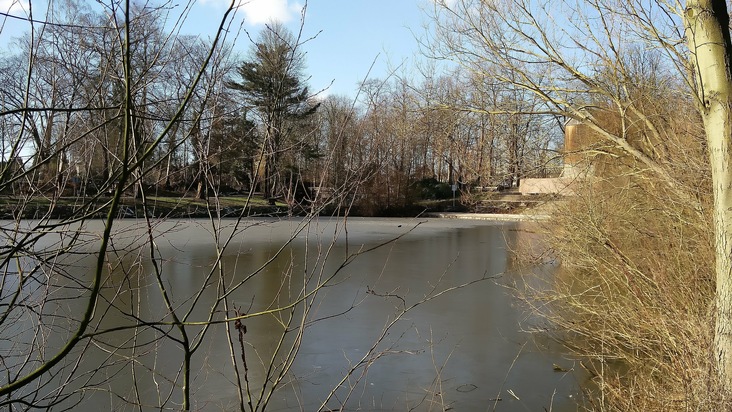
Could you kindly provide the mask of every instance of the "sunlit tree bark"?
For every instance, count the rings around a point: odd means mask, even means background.
[[[719,374],[727,391],[732,391],[732,42],[730,38],[729,17],[725,0],[689,0],[686,5],[685,14],[687,35],[697,94],[697,106],[702,116],[707,139],[714,197],[714,230],[716,286],[714,351]]]

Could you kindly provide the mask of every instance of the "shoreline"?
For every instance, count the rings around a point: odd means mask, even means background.
[[[497,221],[541,221],[549,219],[549,215],[545,214],[517,214],[495,213],[481,213],[459,212],[433,212],[426,215],[428,217],[448,219],[478,220]]]
[[[242,200],[237,198],[221,198],[218,202],[211,204],[189,199],[155,199],[149,206],[144,206],[135,199],[122,199],[116,218],[125,219],[132,219],[146,216],[156,218],[205,218],[211,215],[227,218],[246,217],[278,217],[307,215],[305,210],[290,210],[284,205],[266,205],[256,202],[245,201],[242,205]],[[36,200],[26,203],[20,198],[17,204],[11,196],[0,200],[0,219],[15,220],[53,218],[52,219],[96,218],[105,219],[108,209],[99,198],[88,202],[76,203],[80,199],[61,199],[57,202],[41,201]],[[530,207],[508,208],[501,210],[485,210],[472,212],[468,211],[447,211],[434,205],[415,206],[401,210],[387,210],[383,213],[369,214],[357,209],[351,211],[350,217],[412,217],[419,216],[443,219],[478,220],[491,221],[541,221],[549,218],[548,210],[544,209],[542,204]],[[321,216],[327,216],[337,212],[330,207],[319,211]]]

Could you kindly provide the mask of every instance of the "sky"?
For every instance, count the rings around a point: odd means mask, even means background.
[[[266,23],[273,21],[280,21],[297,34],[300,27],[303,6],[307,4],[303,29],[303,38],[313,38],[303,46],[306,56],[306,74],[310,76],[309,83],[311,91],[317,91],[329,87],[324,95],[342,95],[355,98],[358,84],[366,78],[373,63],[369,78],[385,79],[393,69],[400,70],[410,66],[419,58],[416,38],[423,32],[422,24],[426,17],[422,9],[431,5],[432,0],[307,0],[252,0],[235,0],[243,3],[237,14],[237,24],[243,21],[242,27],[255,39]],[[210,37],[218,26],[220,19],[231,0],[198,0],[192,8],[183,30],[187,33]],[[0,0],[0,12],[24,16],[29,0]],[[50,0],[33,0],[34,16],[37,20]],[[251,44],[247,36],[243,35],[237,41],[237,50],[245,54]],[[6,42],[14,26],[12,22],[6,23],[0,37],[0,42]],[[177,6],[175,13],[180,13],[183,6]],[[186,1],[178,0],[182,5]]]
[[[303,46],[306,53],[306,72],[310,77],[310,89],[316,91],[330,86],[326,93],[355,97],[358,86],[366,77],[384,79],[395,69],[410,67],[419,57],[416,37],[421,36],[423,22],[426,18],[423,8],[429,6],[429,0],[308,0],[303,29],[304,38],[315,37]],[[295,33],[299,30],[304,2],[289,0],[249,0],[243,7],[244,27],[255,37],[267,22],[274,20],[284,23]],[[221,12],[231,0],[203,0],[198,5],[203,13],[215,15],[217,11]],[[246,38],[239,42],[239,47],[246,49],[250,43]]]

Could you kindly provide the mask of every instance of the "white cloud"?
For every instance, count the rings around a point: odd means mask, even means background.
[[[251,25],[264,24],[273,21],[278,21],[284,23],[288,23],[301,13],[303,5],[297,2],[290,2],[290,0],[239,0],[239,10],[244,12],[246,23]],[[204,4],[221,5],[225,3],[228,4],[230,0],[200,0]],[[10,0],[0,0],[1,2]]]
[[[16,14],[17,15],[24,14],[27,9],[28,11],[28,2],[25,0],[0,0],[0,12]]]
[[[251,24],[263,24],[274,20],[279,22],[286,23],[290,21],[301,12],[302,5],[295,3],[290,4],[289,0],[242,0],[241,6],[246,16],[246,21]]]

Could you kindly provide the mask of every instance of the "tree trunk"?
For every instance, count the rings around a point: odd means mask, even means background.
[[[702,115],[707,139],[712,176],[714,200],[715,263],[716,281],[714,353],[722,385],[728,394],[732,391],[732,261],[730,257],[732,242],[732,79],[730,54],[732,47],[726,3],[722,0],[688,0],[685,12],[687,36],[697,89],[697,104]]]
[[[208,198],[207,191],[207,185],[204,178],[201,176],[199,176],[197,186],[195,198],[201,200],[205,200]]]

